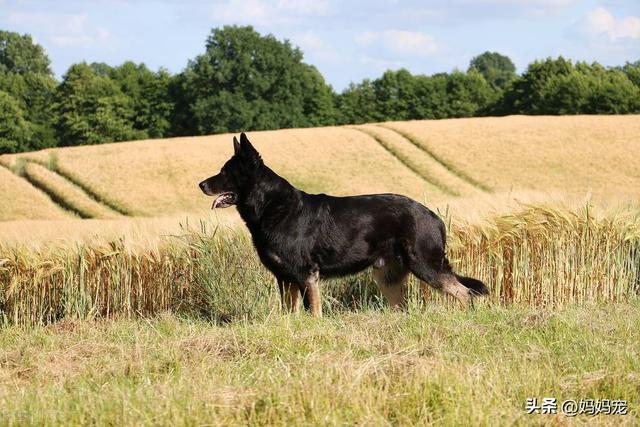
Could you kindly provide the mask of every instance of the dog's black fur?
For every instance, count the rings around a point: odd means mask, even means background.
[[[299,284],[304,296],[304,284],[311,274],[319,274],[319,278],[341,276],[358,272],[370,266],[379,268],[394,264],[400,272],[410,271],[422,280],[437,288],[443,289],[443,283],[452,276],[469,289],[469,295],[489,293],[487,288],[481,281],[454,274],[445,255],[445,225],[435,213],[410,198],[394,194],[384,194],[337,197],[321,194],[308,194],[296,188],[265,165],[259,154],[243,132],[239,143],[234,136],[234,154],[221,169],[220,173],[205,180],[198,185],[206,195],[217,196],[212,207],[225,207],[235,205],[251,233],[255,247],[263,264],[281,281]],[[390,283],[399,278],[390,277]]]

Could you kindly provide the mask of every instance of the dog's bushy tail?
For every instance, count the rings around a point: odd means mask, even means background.
[[[463,284],[466,287],[472,290],[475,294],[480,295],[489,295],[489,288],[480,280],[455,274],[455,275],[459,282]]]
[[[458,281],[468,288],[472,290],[474,294],[479,295],[488,295],[490,292],[488,287],[481,281],[470,277],[462,276],[454,272],[446,256],[443,256],[442,261],[442,265],[441,269],[454,275]]]

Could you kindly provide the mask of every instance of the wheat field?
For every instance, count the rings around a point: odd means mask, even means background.
[[[457,199],[521,191],[559,192],[576,197],[589,193],[595,197],[627,201],[638,197],[640,185],[640,116],[527,117],[526,116],[386,123],[364,126],[253,132],[248,135],[269,166],[302,190],[340,195],[385,192],[401,193],[431,205],[444,205]],[[232,153],[231,134],[200,137],[140,141],[81,147],[60,148],[9,156],[0,156],[0,163],[12,168],[18,163],[47,165],[65,178],[66,185],[79,184],[108,208],[102,212],[93,209],[92,218],[108,218],[115,210],[126,215],[153,217],[183,213],[206,214],[209,206],[207,198],[198,190],[197,183],[218,171]],[[41,191],[21,192],[19,186],[2,185],[0,196],[3,200],[41,198]],[[35,211],[29,216],[13,209],[2,208],[0,220],[17,220],[25,218],[47,219],[46,214]]]
[[[34,188],[29,183],[13,174],[9,169],[0,166],[0,194],[3,202],[0,205],[0,217],[7,219],[13,218],[30,220],[31,219],[46,219],[51,220],[67,218],[63,210],[43,193]]]
[[[451,258],[464,269],[493,283],[495,302],[562,305],[570,301],[620,299],[633,294],[636,269],[620,267],[635,261],[640,177],[637,173],[639,117],[515,117],[385,123],[354,126],[254,132],[249,135],[268,165],[305,191],[338,194],[393,192],[409,195],[436,210],[448,225],[451,252],[462,238],[470,249]],[[231,134],[201,137],[140,141],[82,147],[61,148],[0,157],[3,198],[4,219],[0,223],[0,241],[5,275],[14,294],[27,285],[34,299],[56,305],[47,292],[39,297],[38,289],[56,289],[79,273],[67,262],[88,253],[100,260],[102,253],[127,254],[129,264],[116,266],[117,274],[128,274],[144,265],[145,260],[183,259],[184,255],[174,244],[177,239],[198,239],[204,225],[216,236],[246,232],[234,208],[210,211],[210,200],[196,187],[199,181],[217,171],[232,153]],[[558,266],[542,267],[548,260],[536,254],[542,253],[558,262],[558,247],[567,252],[567,257],[590,242],[578,238],[591,234],[607,248],[623,248],[619,256],[608,250],[607,266],[598,259],[598,246],[576,261],[566,261],[563,268],[576,264],[597,265],[592,277],[576,278]],[[153,280],[173,283],[173,268],[159,263],[154,277],[143,275],[137,278],[137,287],[158,289]],[[11,304],[5,303],[4,314],[18,324],[23,315],[39,323],[58,319],[14,312],[9,316]],[[507,265],[517,252],[533,244],[541,249],[522,252],[523,270]],[[63,276],[44,274],[30,265],[49,265],[49,271],[68,271]],[[98,293],[100,286],[117,287],[99,274],[93,290]],[[579,296],[580,285],[590,292],[596,286],[592,299]],[[589,219],[600,218],[601,223],[590,223]],[[16,301],[15,294],[4,301]],[[96,273],[89,269],[83,277]]]
[[[640,116],[512,117],[382,123],[354,126],[250,132],[249,137],[270,167],[304,191],[342,195],[383,192],[405,193],[435,210],[447,224],[448,256],[457,271],[487,282],[492,294],[477,301],[476,310],[461,310],[456,302],[411,280],[409,306],[405,313],[389,311],[369,272],[322,282],[324,319],[282,313],[273,276],[260,264],[248,234],[234,208],[210,211],[211,199],[200,193],[197,182],[217,172],[232,152],[231,135],[125,142],[0,156],[0,407],[0,425],[346,425],[637,425],[640,421],[639,335],[640,325]],[[566,399],[603,398],[627,401],[627,416],[527,415],[524,406],[528,397]]]
[[[421,146],[431,151],[446,163],[495,191],[506,191],[514,189],[548,190],[559,189],[568,193],[583,193],[588,191],[597,194],[619,195],[624,198],[637,197],[640,193],[640,116],[577,116],[543,117],[513,116],[505,118],[462,119],[387,123],[382,126],[399,131]]]

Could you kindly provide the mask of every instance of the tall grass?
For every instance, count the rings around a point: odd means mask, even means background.
[[[168,237],[155,247],[131,249],[121,239],[102,246],[79,246],[48,249],[23,249],[16,247],[0,247],[0,313],[5,323],[42,324],[68,317],[81,319],[101,317],[151,315],[163,311],[202,316],[221,322],[243,319],[260,320],[279,308],[277,290],[272,276],[260,263],[246,233],[242,231],[222,231],[203,221],[198,229],[186,229],[181,235]],[[485,281],[492,290],[489,302],[502,305],[513,304],[554,307],[577,303],[627,300],[638,295],[640,287],[640,216],[633,211],[611,216],[594,216],[588,208],[572,211],[532,206],[517,214],[504,215],[482,224],[460,224],[450,227],[449,256],[458,271]],[[322,289],[324,309],[326,313],[377,306],[382,303],[368,271],[356,276],[325,282]],[[441,296],[431,292],[426,295],[419,295],[417,283],[411,279],[411,305],[444,301]]]
[[[517,214],[504,215],[487,224],[457,227],[451,238],[451,258],[465,274],[481,278],[492,288],[493,300],[502,304],[521,303],[536,306],[559,306],[574,302],[613,301],[623,300],[637,295],[640,290],[640,216],[638,212],[629,211],[603,217],[595,216],[588,205],[583,209],[575,211],[532,206]]]

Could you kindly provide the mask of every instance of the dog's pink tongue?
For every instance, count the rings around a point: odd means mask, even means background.
[[[213,202],[211,208],[212,209],[218,208],[217,207],[219,203],[219,201],[222,196],[218,196]]]

